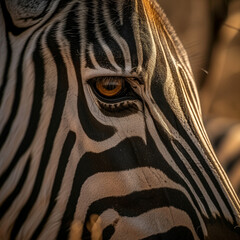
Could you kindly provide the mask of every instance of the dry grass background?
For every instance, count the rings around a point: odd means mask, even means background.
[[[188,53],[193,70],[199,90],[203,113],[205,118],[212,116],[219,116],[240,119],[240,0],[187,0],[158,0],[170,20]]]
[[[207,116],[217,116],[233,118],[240,120],[240,1],[236,0],[230,2],[227,17],[226,19],[220,28],[217,40],[213,47],[212,55],[210,61],[209,75],[207,77],[205,86],[201,90],[200,95],[202,102],[203,113]]]

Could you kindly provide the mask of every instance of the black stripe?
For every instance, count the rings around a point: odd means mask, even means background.
[[[115,229],[113,225],[110,225],[108,226],[103,230],[102,235],[102,239],[107,240],[107,239],[111,239],[111,238],[115,231]]]
[[[22,68],[24,55],[26,48],[28,44],[29,38],[26,44],[25,44],[20,56],[19,62],[18,64],[17,73],[14,73],[17,75],[15,89],[14,98],[10,116],[9,117],[3,128],[3,130],[0,135],[0,150],[6,140],[6,139],[9,134],[11,128],[17,114],[21,97],[23,81],[22,77]]]
[[[96,25],[98,20],[93,17],[98,17],[94,15],[95,7],[93,7],[93,2],[89,0],[86,4],[87,10],[86,18],[86,22],[85,26],[87,31],[86,32],[86,46],[87,46],[85,50],[86,58],[86,67],[93,68],[94,68],[93,62],[92,64],[88,51],[91,43],[93,47],[93,53],[96,60],[101,67],[114,71],[116,71],[115,67],[110,63],[104,50],[103,49],[96,36]],[[76,18],[77,14],[75,12],[73,16],[69,16],[69,22],[72,22],[75,26],[77,21]],[[77,40],[80,42],[80,39]]]
[[[12,192],[5,200],[1,205],[0,208],[0,219],[2,218],[7,211],[12,205],[12,204],[17,197],[20,192],[21,191],[23,187],[25,182],[28,175],[30,165],[31,161],[31,156],[30,156],[27,161],[25,165],[24,169],[20,178],[17,185],[16,186]]]
[[[56,173],[51,193],[51,195],[47,210],[46,210],[45,214],[37,228],[35,230],[31,238],[32,240],[37,239],[46,224],[51,213],[57,202],[56,198],[57,198],[63,179],[66,168],[71,151],[75,143],[76,139],[76,135],[74,132],[70,131],[68,134],[63,146]]]
[[[11,239],[15,239],[22,225],[28,216],[39,194],[47,165],[48,164],[53,145],[56,134],[60,124],[61,118],[65,103],[68,89],[68,84],[67,79],[68,79],[66,67],[62,58],[55,34],[57,29],[57,22],[51,29],[47,37],[47,44],[51,52],[57,68],[57,75],[58,83],[54,106],[44,146],[43,152],[42,154],[38,171],[34,184],[32,192],[28,200],[23,207],[18,216],[16,220],[12,229],[11,235]]]
[[[161,154],[158,150],[153,139],[151,137],[147,131],[147,145],[145,145],[141,138],[136,137],[128,138],[114,147],[101,153],[86,153],[80,160],[76,170],[72,187],[71,191],[62,221],[60,229],[58,236],[58,239],[63,239],[67,238],[69,231],[70,226],[73,219],[74,214],[77,203],[82,186],[88,177],[92,176],[96,173],[101,172],[107,172],[122,171],[139,167],[151,167],[159,169],[165,173],[167,177],[171,179],[175,182],[183,186],[189,194],[194,204],[199,211],[200,208],[197,201],[191,191],[189,187],[174,170],[168,163]],[[202,231],[198,234],[202,236]]]
[[[96,141],[102,141],[111,137],[115,133],[116,129],[113,127],[101,124],[98,120],[94,118],[88,107],[88,105],[85,96],[80,69],[81,64],[79,54],[81,52],[80,45],[81,44],[80,39],[80,33],[79,35],[80,30],[78,24],[78,16],[76,12],[70,11],[69,16],[68,14],[65,30],[65,34],[70,44],[71,55],[78,83],[78,114],[81,125],[88,137]],[[73,8],[74,10],[75,4]]]
[[[102,1],[103,0],[98,0],[97,15],[97,22],[99,29],[100,33],[101,32],[104,42],[107,44],[111,51],[118,66],[122,68],[123,69],[125,68],[125,64],[123,52],[122,51],[118,44],[111,35],[110,31],[108,29],[104,16],[104,5]],[[113,21],[109,24],[113,26],[113,28],[115,27],[117,23],[116,21]],[[99,59],[98,63],[101,64],[105,63],[104,62],[103,59]],[[110,62],[108,61],[110,60],[106,59],[107,62]],[[107,65],[105,68],[109,69],[108,68]]]
[[[135,11],[136,6],[134,1],[126,1],[123,5],[123,24],[121,28],[120,30],[119,28],[119,33],[127,43],[129,48],[131,60],[132,68],[133,69],[137,68],[138,64],[138,59],[137,50],[136,41],[133,28],[136,27],[133,22],[133,14]]]
[[[123,17],[123,23],[121,26],[120,17],[118,11],[116,2],[112,1],[106,1],[108,5],[108,10],[111,18],[112,24],[113,22],[114,27],[122,38],[126,41],[129,48],[131,60],[132,68],[135,69],[138,65],[138,61],[137,50],[134,33],[133,27],[135,27],[133,24],[133,12],[135,12],[135,6],[136,8],[134,1],[126,1],[123,5],[122,7],[123,11],[122,13]]]
[[[96,7],[95,6],[90,10],[91,9],[88,10],[87,19],[87,23],[86,25],[88,30],[87,31],[87,43],[91,43],[93,44],[94,54],[96,60],[99,65],[103,68],[110,69],[108,70],[116,71],[116,68],[110,63],[108,58],[102,46],[99,41],[96,33],[97,29],[97,24],[98,26],[100,34],[101,32],[101,27],[98,22],[99,21],[98,16],[98,11],[100,7],[98,2],[98,6]],[[90,4],[88,2],[87,4],[88,8]],[[100,20],[102,24],[103,21],[104,23],[104,20]],[[95,14],[95,8],[98,8],[97,9]],[[104,39],[104,37],[102,34],[102,39]],[[100,14],[100,18],[101,19],[101,12]],[[92,16],[89,14],[93,14]],[[90,21],[92,20],[93,22]]]
[[[97,42],[94,29],[95,29],[94,22],[94,15],[93,13],[94,9],[92,1],[88,0],[86,4],[86,8],[87,8],[85,29],[87,30],[86,33],[86,45],[88,46],[91,44],[89,43]],[[90,68],[94,69],[95,68],[92,62],[91,61],[88,51],[88,47],[87,46],[85,50],[86,60],[86,68]],[[67,21],[67,25],[72,26],[69,24],[76,25],[76,13],[74,13],[74,17],[73,19],[71,15],[68,15]],[[80,42],[80,38],[78,37],[77,36],[76,41]],[[69,35],[69,39],[71,39],[71,37],[73,36]],[[79,33],[79,29],[78,27],[78,31]],[[69,40],[70,42],[72,41],[70,40]],[[101,51],[103,51],[102,48]]]
[[[194,238],[191,231],[187,228],[183,226],[179,226],[177,227],[171,228],[169,231],[162,233],[150,236],[141,240],[194,240]]]
[[[103,49],[101,44],[97,41],[95,42],[93,42],[93,54],[96,60],[100,67],[116,72],[116,68],[111,64],[104,50]],[[90,43],[89,41],[88,43]]]
[[[167,188],[161,188],[157,189],[145,190],[138,192],[134,192],[130,194],[125,196],[113,197],[108,197],[97,201],[91,204],[91,205],[88,209],[87,215],[84,226],[82,239],[89,239],[90,233],[86,227],[86,225],[90,218],[91,214],[96,214],[99,216],[105,211],[109,209],[113,209],[122,217],[126,217],[133,218],[138,216],[151,210],[157,209],[165,207],[173,207],[181,210],[187,214],[191,220],[194,228],[196,232],[201,231],[201,226],[197,215],[194,209],[186,196],[182,192],[175,189]],[[170,220],[174,221],[174,217]],[[156,218],[156,225],[158,221]]]

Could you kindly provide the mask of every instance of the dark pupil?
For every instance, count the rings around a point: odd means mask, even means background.
[[[117,87],[116,83],[107,83],[103,84],[103,86],[105,89],[110,91],[116,88]]]

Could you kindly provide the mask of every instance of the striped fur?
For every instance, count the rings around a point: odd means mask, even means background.
[[[239,201],[214,154],[202,123],[198,96],[186,53],[159,6],[154,1],[140,0],[35,1],[1,1],[1,33],[0,100],[0,148],[1,152],[0,171],[0,218],[0,239],[7,239],[125,239],[240,239],[239,230]],[[129,94],[112,102],[98,97],[93,90],[91,82],[98,77],[123,77],[129,86]]]

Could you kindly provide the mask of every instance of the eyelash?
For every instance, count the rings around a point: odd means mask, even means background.
[[[104,103],[100,101],[98,101],[99,104],[101,108],[107,111],[112,112],[118,112],[122,111],[127,110],[134,107],[136,108],[136,105],[131,101],[123,101],[119,103],[112,104],[106,103]]]

